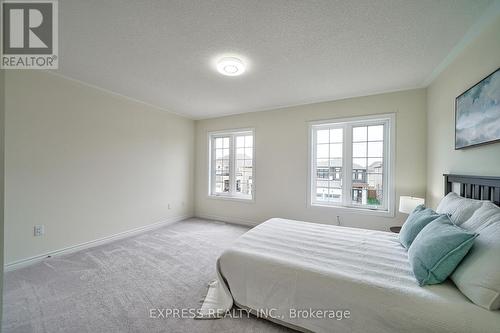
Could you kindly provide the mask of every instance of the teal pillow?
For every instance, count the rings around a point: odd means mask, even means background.
[[[451,274],[472,247],[474,240],[479,234],[467,231],[453,224],[447,215],[441,215],[438,219],[434,220],[421,230],[413,242],[408,251],[409,261],[415,276],[421,286],[425,285],[442,283]]]
[[[427,208],[423,205],[418,205],[414,210],[408,217],[406,221],[403,225],[400,231],[399,236],[399,241],[404,247],[408,249],[421,230],[431,222],[441,216],[429,208]]]

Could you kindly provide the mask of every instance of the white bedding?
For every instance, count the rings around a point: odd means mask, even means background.
[[[223,253],[219,259],[218,266],[220,276],[217,290],[212,290],[213,303],[222,304],[223,308],[230,309],[233,300],[239,306],[257,310],[274,309],[271,314],[280,322],[306,331],[323,332],[500,332],[500,312],[485,310],[473,304],[449,281],[440,285],[419,287],[410,269],[406,251],[397,240],[397,234],[392,233],[309,223],[275,218],[254,228],[239,238],[232,247]],[[309,310],[349,310],[350,319],[290,318],[290,309]]]

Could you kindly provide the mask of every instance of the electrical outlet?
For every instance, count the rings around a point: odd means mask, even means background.
[[[44,225],[35,225],[34,228],[34,236],[36,237],[43,236],[45,232],[44,229]]]

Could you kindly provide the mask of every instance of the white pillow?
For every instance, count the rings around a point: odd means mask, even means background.
[[[486,223],[480,224],[478,229],[479,235],[475,240],[474,244],[468,255],[464,259],[452,274],[451,278],[461,292],[476,304],[489,310],[500,310],[500,208],[494,207],[498,211],[492,215],[486,214],[481,214],[484,216],[490,215],[486,219]],[[477,225],[481,220],[478,214],[477,219],[469,222],[472,225]],[[492,207],[486,207],[491,210]]]
[[[495,222],[500,221],[500,208],[491,202],[485,201],[473,214],[470,218],[463,222],[460,226],[461,227],[467,230],[477,232],[481,232],[482,229]]]
[[[449,192],[440,202],[436,210],[437,213],[441,214],[445,214],[449,215],[453,223],[457,225],[460,225],[470,218],[473,214],[485,201],[464,198],[460,196],[453,192]]]

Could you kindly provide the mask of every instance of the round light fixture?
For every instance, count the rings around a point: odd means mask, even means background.
[[[237,76],[243,74],[245,71],[245,66],[241,60],[237,58],[233,57],[225,57],[218,60],[217,65],[217,70],[222,74],[228,76]]]

